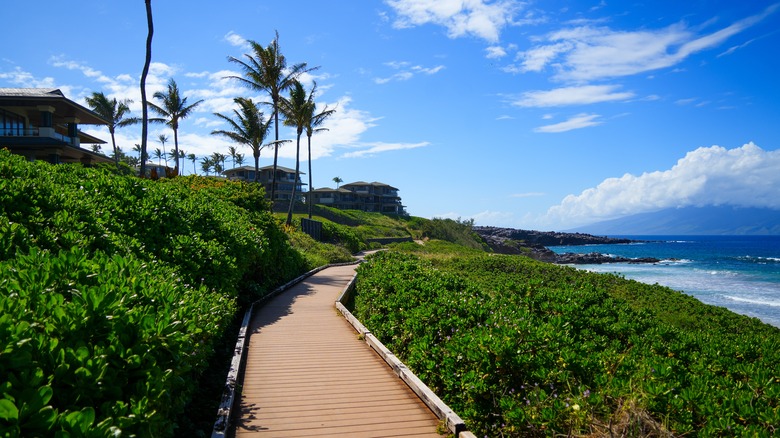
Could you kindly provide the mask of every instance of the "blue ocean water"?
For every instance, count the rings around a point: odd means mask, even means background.
[[[737,313],[759,318],[766,323],[780,327],[780,236],[612,236],[645,241],[640,243],[612,245],[562,246],[549,248],[558,253],[588,253],[595,252],[633,258],[642,257],[654,257],[663,261],[656,264],[634,264],[620,263],[596,265],[578,265],[576,267],[596,272],[619,273],[628,278],[646,283],[663,285],[690,294],[705,303],[725,307]]]

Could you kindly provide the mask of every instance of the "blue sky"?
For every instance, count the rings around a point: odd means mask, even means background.
[[[780,86],[777,79],[780,68],[780,5],[764,1],[676,1],[628,2],[604,1],[371,0],[337,1],[305,0],[285,2],[259,0],[187,1],[153,0],[154,21],[153,66],[147,84],[150,95],[173,77],[190,101],[204,99],[197,112],[179,126],[180,148],[200,156],[226,152],[231,143],[208,133],[222,127],[213,112],[229,113],[234,96],[268,99],[225,77],[239,73],[226,57],[248,54],[247,39],[267,44],[278,30],[281,48],[290,63],[304,62],[320,68],[303,78],[307,87],[317,80],[319,107],[336,107],[337,113],[313,139],[314,187],[334,186],[332,179],[383,182],[397,187],[410,215],[429,217],[473,218],[480,225],[557,230],[635,213],[693,205],[729,205],[780,208]],[[4,23],[0,30],[5,49],[0,56],[0,87],[56,87],[78,103],[93,91],[134,100],[133,111],[140,116],[138,81],[143,64],[146,25],[143,1],[81,0],[77,2],[12,2],[3,7]],[[127,152],[140,140],[140,126],[120,129],[117,143]],[[280,165],[294,167],[294,142],[280,149]],[[160,147],[155,140],[164,128],[152,126],[150,148]],[[108,140],[107,132],[83,125],[82,129]],[[272,150],[261,154],[261,165],[272,164]],[[282,138],[294,138],[294,132],[284,128]]]

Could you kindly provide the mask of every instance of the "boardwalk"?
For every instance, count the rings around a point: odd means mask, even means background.
[[[241,412],[236,427],[236,437],[328,437],[441,437],[436,431],[438,419],[374,351],[358,338],[356,333],[334,306],[335,301],[354,274],[354,266],[330,267],[316,274],[275,298],[256,312],[250,328],[251,332],[241,398]]]

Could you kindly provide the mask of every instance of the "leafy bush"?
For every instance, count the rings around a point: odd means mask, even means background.
[[[435,218],[431,220],[422,222],[422,237],[432,239],[438,239],[454,243],[471,248],[478,249],[487,249],[487,247],[480,237],[473,231],[474,220],[456,220]]]
[[[468,422],[469,427],[481,436],[540,436],[594,434],[635,435],[770,436],[780,423],[780,381],[774,372],[780,360],[780,330],[738,315],[726,317],[702,303],[689,301],[685,295],[657,286],[641,286],[648,302],[659,296],[662,302],[687,306],[693,315],[716,314],[693,329],[668,323],[655,316],[656,308],[644,309],[642,305],[619,297],[639,284],[615,276],[595,274],[510,256],[464,254],[447,257],[439,254],[428,260],[409,254],[389,252],[377,254],[359,268],[355,315]],[[739,332],[732,331],[736,320],[741,321]]]
[[[199,377],[219,340],[223,339],[238,306],[247,304],[271,289],[303,273],[308,268],[306,260],[290,246],[287,236],[269,212],[259,186],[197,177],[153,181],[118,175],[111,168],[91,169],[76,165],[56,165],[32,162],[0,150],[0,375],[9,377],[0,387],[0,436],[39,436],[62,432],[62,436],[105,436],[118,432],[148,436],[171,436]]]

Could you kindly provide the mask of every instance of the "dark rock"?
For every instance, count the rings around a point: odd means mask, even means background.
[[[594,236],[580,233],[570,233],[544,232],[491,227],[474,227],[473,229],[496,254],[524,255],[534,259],[546,262],[560,264],[592,264],[615,263],[657,263],[661,260],[654,258],[641,258],[633,259],[596,253],[582,254],[570,253],[558,254],[550,250],[546,246],[571,245],[618,244],[637,242],[633,240]]]

